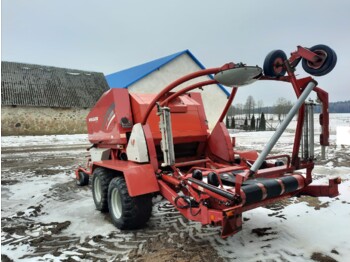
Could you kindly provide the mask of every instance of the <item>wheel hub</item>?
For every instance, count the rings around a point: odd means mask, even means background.
[[[284,62],[282,58],[276,58],[276,59],[273,64],[273,69],[276,75],[277,75],[281,74],[284,69],[283,68],[283,62]]]
[[[316,51],[312,51],[320,58],[318,60],[313,62],[309,61],[307,61],[307,65],[311,68],[316,69],[318,69],[322,67],[324,63],[327,58],[327,53],[325,51],[321,50],[314,50]]]
[[[101,201],[102,196],[101,193],[101,181],[99,177],[96,177],[95,184],[94,182],[94,187],[95,197],[98,202]]]
[[[116,188],[114,188],[112,192],[111,199],[111,204],[112,210],[110,211],[114,213],[113,214],[118,220],[122,215],[122,205],[121,198],[119,192],[120,191]]]

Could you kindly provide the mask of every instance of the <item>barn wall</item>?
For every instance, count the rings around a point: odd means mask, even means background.
[[[139,93],[157,93],[161,90],[168,84],[177,79],[187,74],[200,70],[200,68],[188,54],[184,54],[169,63],[132,85],[128,88],[130,92]],[[204,103],[206,113],[210,128],[213,128],[223,109],[227,101],[227,95],[216,85],[206,86],[202,91],[198,89],[193,91],[201,92]],[[190,85],[189,83],[195,83],[199,81],[204,81],[211,78],[204,76],[188,82],[180,86],[184,87]]]
[[[58,108],[36,107],[20,107],[2,106],[1,117],[1,130],[2,136],[15,135],[38,135],[61,134],[70,134],[87,133],[86,124],[85,119],[90,109],[71,108]]]

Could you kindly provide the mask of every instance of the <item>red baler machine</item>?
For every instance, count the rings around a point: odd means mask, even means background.
[[[217,68],[204,69],[187,75],[169,84],[159,94],[134,94],[125,89],[114,88],[104,93],[87,117],[89,139],[92,144],[87,166],[76,169],[76,177],[78,185],[87,185],[92,175],[92,192],[97,211],[110,213],[113,222],[119,229],[133,229],[143,227],[150,217],[152,209],[152,197],[156,194],[160,194],[170,202],[180,213],[188,219],[200,222],[204,225],[210,224],[222,226],[222,237],[227,237],[242,229],[242,212],[296,195],[328,196],[332,197],[337,196],[340,178],[329,179],[329,185],[312,185],[312,171],[314,166],[313,145],[313,128],[309,122],[313,118],[307,108],[305,101],[311,91],[315,91],[322,104],[322,111],[320,115],[321,134],[320,143],[323,147],[329,145],[328,93],[317,86],[317,82],[311,77],[297,79],[293,71],[300,61],[305,71],[313,76],[321,76],[327,74],[334,68],[337,58],[335,52],[326,45],[317,45],[311,48],[300,47],[288,58],[282,50],[271,51],[265,59],[263,68],[237,63],[229,63]],[[234,142],[224,124],[223,120],[240,86],[263,80],[283,81],[291,84],[296,95],[297,101],[261,152],[235,150]],[[189,92],[197,88],[203,88],[213,84],[220,84],[233,87],[225,107],[215,127],[210,132],[200,93]],[[297,123],[292,154],[270,155],[271,150],[293,118],[298,112]],[[207,75],[209,80],[196,82],[174,92],[174,88],[190,80]],[[301,157],[299,154],[301,143],[303,147]],[[303,169],[307,172],[296,172]]]

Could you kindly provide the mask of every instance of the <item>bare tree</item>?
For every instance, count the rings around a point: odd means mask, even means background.
[[[237,103],[234,108],[235,108],[234,113],[234,115],[242,115],[243,113],[243,108],[244,108],[243,104],[239,103]]]
[[[291,101],[288,100],[282,97],[278,98],[275,104],[274,109],[274,113],[278,115],[278,119],[280,122],[289,111],[292,107],[293,106],[291,102]]]
[[[227,115],[228,116],[233,116],[235,111],[235,109],[233,105],[232,104],[228,110]]]
[[[258,100],[257,103],[257,113],[261,114],[262,113],[262,109],[264,105],[263,102],[263,100]]]
[[[250,94],[247,98],[244,108],[245,110],[245,112],[249,120],[251,118],[251,114],[255,113],[254,112],[255,105],[255,101],[253,97]]]

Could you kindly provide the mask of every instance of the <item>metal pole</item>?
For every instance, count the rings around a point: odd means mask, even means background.
[[[325,149],[326,147],[322,145],[321,148],[321,160],[325,160],[326,158]]]
[[[310,159],[314,159],[314,104],[313,102],[309,104],[309,139],[309,155]]]
[[[302,160],[304,157],[304,140],[302,136],[301,139],[299,140],[301,140],[299,153],[300,153]],[[303,132],[304,134],[304,129]]]
[[[294,105],[289,112],[286,117],[277,129],[264,148],[257,159],[254,163],[250,170],[251,174],[255,173],[260,167],[263,162],[272,149],[295,115],[313,89],[317,84],[316,80],[311,80],[308,84]]]
[[[303,138],[304,150],[302,156],[303,159],[305,160],[309,158],[309,121],[309,104],[307,103],[305,103],[304,112],[304,119],[303,134]]]

